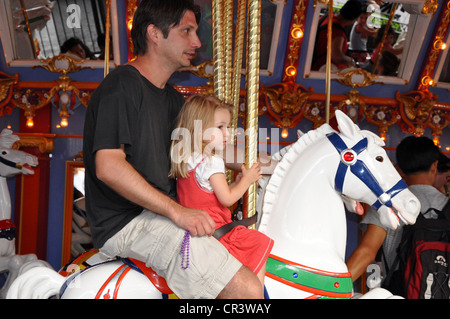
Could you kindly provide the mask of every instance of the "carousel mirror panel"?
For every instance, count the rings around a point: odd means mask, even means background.
[[[0,2],[0,27],[2,43],[7,63],[11,66],[29,67],[39,65],[41,60],[47,60],[60,54],[66,54],[75,59],[84,60],[83,65],[98,68],[104,67],[104,60],[107,26],[110,26],[110,44],[108,49],[110,60],[116,64],[120,64],[117,13],[117,0],[94,0],[90,1],[80,0],[65,1],[45,0],[30,0],[26,1],[14,0],[5,0]]]
[[[333,79],[337,79],[349,73],[356,73],[375,82],[394,84],[403,84],[408,83],[417,60],[430,21],[435,8],[427,8],[427,1],[405,0],[384,2],[380,5],[375,4],[368,5],[363,14],[352,23],[339,26],[339,31],[337,23],[333,23],[333,32],[344,32],[347,38],[345,55],[354,60],[350,62],[337,60],[332,54],[331,74]],[[320,49],[316,45],[319,41],[320,34],[326,34],[328,11],[328,6],[322,3],[316,3],[308,46],[308,50],[304,73],[305,77],[320,79],[325,78],[325,63],[320,63]],[[334,0],[333,5],[333,12],[336,17],[348,0]]]

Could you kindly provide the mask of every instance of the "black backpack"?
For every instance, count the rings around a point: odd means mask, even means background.
[[[393,294],[402,296],[409,299],[450,299],[450,284],[449,280],[450,274],[450,201],[449,199],[444,207],[441,211],[432,208],[427,211],[425,215],[432,210],[440,216],[436,219],[427,219],[420,213],[415,224],[404,226],[401,242],[398,248],[396,258],[390,270],[387,270],[387,276],[382,286],[392,292]]]

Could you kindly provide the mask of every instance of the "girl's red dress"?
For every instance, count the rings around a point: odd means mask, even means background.
[[[258,273],[261,268],[264,264],[274,244],[273,240],[259,231],[242,226],[237,226],[222,237],[219,240],[233,256],[255,273]],[[207,211],[214,220],[216,224],[216,229],[228,223],[232,222],[230,209],[221,204],[214,193],[200,187],[197,181],[195,172],[198,166],[198,164],[193,170],[189,171],[189,177],[185,178],[178,178],[177,183],[177,190],[178,202],[185,207],[198,209]]]

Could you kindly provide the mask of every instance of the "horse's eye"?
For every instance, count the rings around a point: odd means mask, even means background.
[[[384,161],[384,158],[381,156],[377,156],[376,159],[377,161],[382,162]]]
[[[6,151],[2,151],[2,155],[7,155],[7,152]]]

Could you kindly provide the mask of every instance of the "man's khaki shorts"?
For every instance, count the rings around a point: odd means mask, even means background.
[[[185,230],[178,227],[167,218],[144,209],[142,213],[106,242],[100,251],[111,257],[117,256],[136,259],[146,263],[150,267],[159,275],[165,278],[170,288],[181,299],[206,298],[216,298],[242,265],[237,259],[233,257],[221,243],[212,237],[190,237],[189,252],[189,263],[187,269],[183,269],[181,249],[185,234]]]

